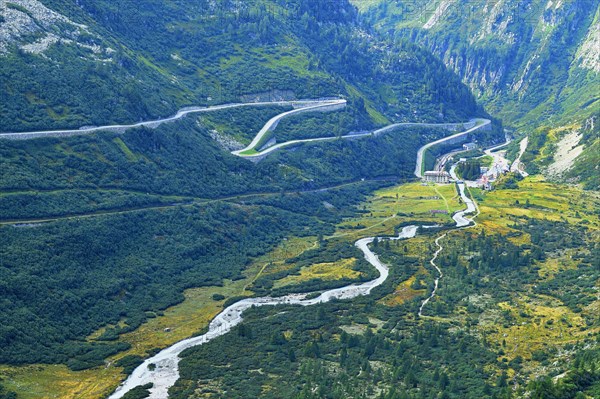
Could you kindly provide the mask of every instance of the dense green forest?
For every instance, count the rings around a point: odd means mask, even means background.
[[[486,394],[504,390],[485,384],[484,364],[496,362],[494,354],[468,335],[451,333],[432,324],[421,326],[399,320],[391,313],[381,308],[374,308],[371,301],[359,301],[353,304],[342,302],[305,309],[296,308],[277,317],[269,317],[270,310],[257,309],[246,315],[248,322],[225,337],[217,339],[213,343],[186,351],[181,365],[181,378],[169,395],[174,398],[186,398],[202,385],[201,392],[209,397],[238,398],[254,397],[271,398],[370,398],[379,391],[384,398],[436,397],[442,391],[446,397],[481,398]],[[379,330],[370,325],[365,311],[383,318],[387,322]],[[363,326],[361,333],[347,333],[345,329],[356,324]],[[232,357],[236,358],[236,363],[229,362]]]
[[[80,340],[105,324],[116,324],[124,318],[128,326],[113,333],[135,330],[145,319],[145,312],[161,310],[182,300],[182,292],[185,288],[221,284],[223,278],[236,279],[250,259],[262,254],[288,234],[302,235],[328,230],[316,220],[274,208],[220,204],[214,204],[156,212],[146,212],[78,221],[68,221],[28,227],[4,227],[0,245],[3,301],[2,316],[5,321],[0,329],[1,363],[68,363],[73,370],[101,364],[106,356],[124,348],[116,344],[91,344]]]
[[[470,180],[477,180],[481,175],[481,168],[482,164],[480,159],[469,159],[468,161],[460,164],[457,168],[457,172],[463,179]]]
[[[17,397],[16,393],[9,391],[8,391],[0,384],[0,395],[0,399],[16,399]],[[0,383],[3,382],[0,379]]]

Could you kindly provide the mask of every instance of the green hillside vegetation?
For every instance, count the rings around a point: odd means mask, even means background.
[[[292,108],[275,104],[192,115],[160,127],[70,137],[0,142],[0,399],[40,399],[50,397],[104,398],[141,361],[181,338],[201,333],[214,313],[244,296],[317,291],[375,278],[376,273],[353,243],[360,237],[397,234],[402,227],[417,222],[442,225],[406,242],[377,240],[372,249],[391,267],[390,278],[369,296],[312,307],[274,307],[250,309],[234,332],[183,353],[181,376],[170,397],[227,398],[495,398],[597,395],[598,306],[597,295],[598,222],[596,193],[552,185],[535,178],[511,182],[512,190],[471,191],[481,206],[480,227],[448,234],[439,261],[445,273],[439,292],[418,318],[420,302],[431,293],[435,275],[430,266],[434,234],[450,226],[452,213],[464,207],[454,187],[415,184],[414,167],[418,147],[452,133],[438,128],[400,128],[375,136],[296,145],[254,163],[231,154],[228,146],[247,145],[268,119]],[[169,1],[43,0],[43,4],[90,28],[79,41],[115,50],[101,53],[64,41],[50,46],[42,55],[28,52],[18,46],[35,38],[22,38],[0,56],[0,131],[27,131],[133,122],[168,116],[185,106],[311,98],[346,98],[348,107],[334,112],[301,114],[283,120],[267,138],[282,141],[371,130],[395,122],[464,122],[474,117],[489,117],[460,79],[420,44],[429,39],[408,20],[394,36],[374,28],[369,21],[389,16],[363,4],[364,17],[346,0]],[[587,118],[597,105],[584,87],[594,82],[594,75],[574,69],[566,82],[574,88],[564,106],[557,103],[567,61],[562,60],[551,75],[535,75],[522,97],[527,104],[517,113],[515,99],[478,90],[491,109],[501,110],[512,126],[528,126],[536,117],[551,122],[545,110],[527,106],[542,102],[562,115]],[[548,164],[553,140],[540,125],[523,160],[529,165]],[[582,163],[596,161],[597,130],[583,131],[588,149],[571,171],[592,182],[594,172]],[[500,141],[503,125],[495,119],[491,130],[472,135],[482,146]],[[587,14],[575,7],[571,26],[589,25]],[[429,153],[427,163],[450,148],[439,146]],[[505,62],[490,47],[488,63]],[[130,393],[131,398],[147,396],[147,386]],[[542,59],[554,58],[560,51],[552,45]],[[449,26],[458,41],[468,32]],[[530,52],[505,55],[522,61]]]
[[[600,190],[600,181],[598,178],[598,170],[593,165],[600,165],[600,138],[596,138],[584,151],[582,155],[578,157],[572,169],[567,172],[567,177],[575,180],[576,181],[583,181],[585,189]]]
[[[293,107],[273,106],[267,107],[252,107],[237,109],[228,109],[206,114],[198,118],[198,123],[211,130],[215,130],[219,133],[232,138],[240,143],[245,145],[249,144],[256,135],[269,120],[275,116],[293,109]]]
[[[558,126],[576,119],[582,120],[598,110],[600,105],[596,87],[598,80],[597,72],[582,66],[577,52],[600,15],[600,9],[591,2],[567,1],[555,7],[546,7],[546,2],[539,0],[534,1],[526,9],[520,4],[503,1],[499,4],[485,2],[471,9],[469,4],[453,2],[430,29],[423,28],[441,2],[433,3],[420,0],[412,3],[401,2],[391,5],[386,2],[375,2],[363,12],[380,30],[402,37],[409,37],[416,42],[431,50],[463,77],[494,113],[516,126],[534,128],[541,122],[550,126]],[[524,85],[517,84],[523,77]],[[484,31],[488,27],[493,27],[492,31]],[[467,38],[474,38],[470,43]]]
[[[435,249],[428,235],[402,242],[381,241],[372,245],[374,250],[390,267],[390,278],[370,296],[305,308],[301,307],[257,308],[245,314],[245,322],[232,332],[209,343],[184,352],[181,364],[181,378],[169,394],[175,398],[186,398],[194,392],[202,398],[244,398],[249,394],[261,398],[345,398],[350,397],[405,398],[439,397],[448,398],[550,398],[595,397],[600,383],[598,347],[600,343],[596,289],[599,280],[597,238],[599,223],[597,214],[589,204],[598,204],[598,195],[570,187],[566,193],[563,187],[531,178],[520,182],[516,189],[472,193],[481,202],[480,228],[450,233],[442,242],[445,248],[438,261],[444,275],[437,295],[425,309],[423,319],[416,316],[420,303],[432,288],[434,275],[427,263]],[[399,224],[432,219],[423,209],[441,207],[435,201],[415,200],[432,192],[433,188],[412,184],[383,190],[360,206],[363,225],[372,225],[371,215],[384,221],[400,209],[404,211],[400,218],[358,235],[333,236],[326,240],[329,246],[336,242],[350,242],[367,234],[392,234]],[[440,186],[448,198],[450,191]]]
[[[581,183],[582,187],[589,190],[597,190],[600,186],[600,181],[598,174],[598,169],[593,165],[598,165],[599,160],[598,149],[600,142],[600,126],[596,124],[599,116],[595,115],[587,120],[583,125],[577,123],[557,128],[541,127],[529,133],[529,142],[525,152],[521,158],[525,165],[528,172],[533,174],[546,172],[556,159],[556,154],[560,142],[567,134],[576,133],[582,137],[577,145],[583,145],[583,150],[581,155],[574,159],[569,167],[558,179],[573,183]],[[511,143],[508,147],[507,157],[513,160],[517,157],[520,150],[518,141]],[[572,148],[565,148],[571,151]]]
[[[421,0],[414,2],[356,1],[366,19],[376,25],[380,31],[399,38],[408,39],[430,50],[461,76],[463,80],[494,115],[502,118],[505,125],[512,128],[518,135],[528,134],[534,137],[527,151],[525,163],[530,173],[544,172],[552,160],[560,135],[552,135],[549,130],[560,129],[564,131],[585,130],[593,117],[597,122],[600,112],[598,52],[593,38],[600,22],[600,8],[596,2],[571,0],[550,4],[542,0],[534,0],[525,5],[517,2],[503,1],[498,2],[486,1],[475,6],[462,2],[432,2]],[[598,131],[591,135],[585,132],[582,142],[586,149],[571,171],[559,177],[563,180],[582,182],[586,188],[598,188],[598,170],[590,171],[589,165],[597,159]],[[439,18],[432,18],[439,11]],[[540,157],[540,150],[545,156]],[[541,146],[540,139],[545,141]]]
[[[66,127],[76,128],[88,125],[101,125],[113,122],[133,122],[143,119],[152,119],[174,113],[178,104],[175,94],[178,90],[164,75],[148,67],[122,48],[114,57],[112,63],[93,62],[88,59],[89,55],[78,48],[65,45],[54,45],[47,51],[46,58],[16,50],[7,55],[0,55],[0,85],[3,95],[3,100],[0,104],[0,125],[3,132],[39,130],[51,130],[55,128]],[[142,83],[136,76],[144,76]]]
[[[299,191],[331,186],[365,178],[391,177],[395,179],[411,177],[411,170],[418,147],[428,141],[438,139],[449,132],[443,130],[403,128],[375,137],[303,145],[291,151],[280,151],[256,165],[225,152],[209,136],[209,130],[189,119],[180,122],[166,125],[154,130],[142,128],[120,135],[110,133],[64,139],[49,138],[30,141],[0,141],[0,164],[3,175],[0,185],[1,220],[43,219],[50,217],[186,204],[253,193],[276,193],[282,190]]]
[[[302,202],[281,192],[293,193],[373,178],[408,178],[411,174],[417,148],[425,142],[440,137],[439,131],[390,133],[370,138],[302,146],[291,152],[281,152],[255,165],[221,150],[192,119],[151,130],[139,129],[122,135],[108,134],[18,142],[2,141],[3,196],[3,219],[13,220],[25,217],[50,218],[59,216],[59,220],[45,224],[3,225],[0,246],[5,300],[3,315],[1,362],[13,364],[42,363],[66,363],[74,370],[101,365],[104,358],[128,348],[121,342],[112,342],[118,335],[136,329],[146,320],[148,311],[156,312],[181,301],[183,289],[200,286],[221,285],[223,279],[237,279],[251,258],[266,252],[287,235],[332,234],[332,226],[348,211],[343,210],[364,198],[351,187],[349,192],[304,193]],[[83,338],[107,324],[121,325],[106,332],[104,342],[83,342]],[[352,252],[345,255],[334,248],[332,261],[360,255]],[[372,269],[364,265],[360,269],[364,280],[372,275]],[[246,205],[238,206],[217,201],[222,196]],[[322,205],[324,201],[341,210],[334,213]],[[75,216],[86,212],[100,214],[94,217],[79,218]],[[270,195],[257,195],[254,200],[246,193],[262,191]],[[136,212],[126,211],[130,206],[142,208]]]
[[[242,3],[239,9],[228,1],[190,3],[185,1],[165,2],[145,1],[115,5],[108,1],[83,1],[79,2],[48,0],[46,4],[76,21],[89,25],[95,35],[91,42],[114,50],[109,61],[98,61],[79,46],[59,44],[53,46],[43,55],[26,53],[15,46],[9,54],[1,56],[0,83],[5,97],[0,109],[0,124],[5,132],[130,122],[174,114],[178,107],[284,97],[313,98],[342,95],[363,98],[370,105],[372,115],[383,113],[395,119],[418,120],[463,120],[480,111],[469,91],[431,55],[407,43],[394,44],[375,34],[364,35],[354,8],[347,2],[332,4],[315,1],[290,2],[263,0]]]

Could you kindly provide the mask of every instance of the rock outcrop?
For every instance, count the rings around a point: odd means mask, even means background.
[[[0,55],[8,53],[11,47],[15,45],[24,52],[36,54],[42,54],[53,45],[60,43],[71,45],[77,45],[90,51],[92,56],[109,55],[111,51],[98,45],[95,41],[100,41],[98,37],[92,34],[86,25],[76,23],[65,16],[50,9],[37,0],[0,0]]]

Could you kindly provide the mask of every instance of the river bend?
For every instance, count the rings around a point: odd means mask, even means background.
[[[242,322],[242,315],[244,311],[254,306],[296,305],[307,306],[328,302],[333,299],[350,299],[370,294],[372,290],[385,282],[389,274],[389,268],[379,260],[378,256],[369,249],[368,245],[374,241],[375,237],[359,239],[355,244],[363,253],[367,261],[379,271],[380,276],[374,280],[360,284],[353,284],[339,288],[325,291],[315,298],[307,299],[310,294],[292,294],[280,297],[247,298],[233,304],[226,308],[213,319],[209,325],[208,332],[203,335],[181,341],[165,349],[138,366],[122,385],[111,395],[108,399],[118,399],[137,386],[153,383],[150,398],[155,399],[163,399],[168,398],[168,389],[175,384],[179,377],[178,361],[180,353],[189,348],[207,343],[215,338],[226,334],[234,327]],[[408,226],[403,228],[398,237],[392,238],[392,240],[410,239],[416,235],[418,226]],[[154,365],[153,370],[148,366]]]

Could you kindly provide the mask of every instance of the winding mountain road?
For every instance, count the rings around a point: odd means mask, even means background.
[[[474,119],[466,124],[464,123],[419,123],[413,122],[395,123],[373,131],[361,133],[351,134],[335,137],[324,137],[318,138],[293,140],[277,144],[256,153],[243,153],[255,147],[249,146],[243,150],[231,152],[235,155],[251,159],[261,159],[267,155],[283,148],[300,144],[338,140],[339,139],[353,139],[377,136],[391,131],[397,128],[404,127],[426,127],[452,129],[459,128],[470,123],[474,123],[478,125],[465,131],[456,134],[436,141],[435,143],[441,143],[464,136],[488,125],[491,121],[484,119]],[[282,116],[288,116],[283,114],[275,117],[274,119]],[[422,154],[418,161],[422,163]],[[262,141],[262,137],[256,142]]]
[[[431,148],[437,145],[446,143],[468,135],[469,134],[481,129],[488,128],[491,124],[491,120],[485,119],[477,118],[471,120],[468,124],[464,124],[466,129],[466,130],[444,138],[434,141],[423,146],[419,149],[417,155],[417,159],[415,171],[415,175],[420,178],[424,177],[423,176],[424,168],[424,156],[426,151]],[[470,125],[472,127],[467,127]]]
[[[130,129],[142,127],[156,128],[163,124],[176,121],[190,114],[215,112],[220,110],[247,107],[274,106],[293,106],[295,109],[277,115],[268,121],[257,134],[249,145],[243,149],[232,151],[233,155],[248,159],[259,160],[272,153],[281,149],[299,144],[330,141],[341,139],[354,139],[383,134],[400,127],[433,127],[451,129],[466,128],[466,130],[423,146],[418,152],[416,172],[417,177],[421,177],[422,164],[424,152],[433,146],[465,136],[475,131],[486,127],[492,123],[488,119],[473,119],[466,123],[419,123],[415,122],[395,123],[373,131],[346,135],[335,137],[326,137],[307,139],[298,139],[276,144],[262,150],[257,148],[264,140],[266,135],[275,129],[280,121],[287,117],[308,112],[325,112],[338,110],[344,108],[347,104],[346,99],[325,99],[323,100],[304,100],[240,103],[236,103],[205,107],[194,106],[181,109],[173,116],[167,118],[124,125],[111,125],[73,129],[8,133],[0,133],[0,139],[17,140],[28,140],[46,137],[66,137],[80,135],[86,135],[104,132],[114,132],[121,133]]]
[[[244,152],[255,150],[263,140],[267,133],[275,129],[278,124],[283,118],[302,113],[313,111],[331,111],[340,109],[346,106],[346,100],[339,99],[335,100],[319,101],[313,105],[309,105],[277,115],[268,121],[258,133],[252,141],[246,148],[232,152],[232,154],[244,157]],[[261,155],[264,153],[258,153]]]
[[[187,107],[180,110],[173,116],[151,121],[145,121],[132,124],[120,125],[110,125],[95,127],[86,127],[78,129],[71,129],[47,131],[18,132],[14,133],[0,133],[0,139],[22,140],[26,140],[45,137],[63,137],[92,134],[102,132],[123,132],[130,129],[142,127],[155,128],[163,124],[179,120],[190,114],[197,113],[207,113],[227,109],[246,107],[275,106],[292,106],[298,109],[281,114],[272,119],[280,119],[288,114],[306,109],[315,110],[319,108],[335,106],[345,106],[347,100],[341,99],[335,99],[331,100],[303,100],[263,102],[235,103],[204,107],[200,106]],[[263,135],[273,125],[278,121],[271,120],[265,125]]]

